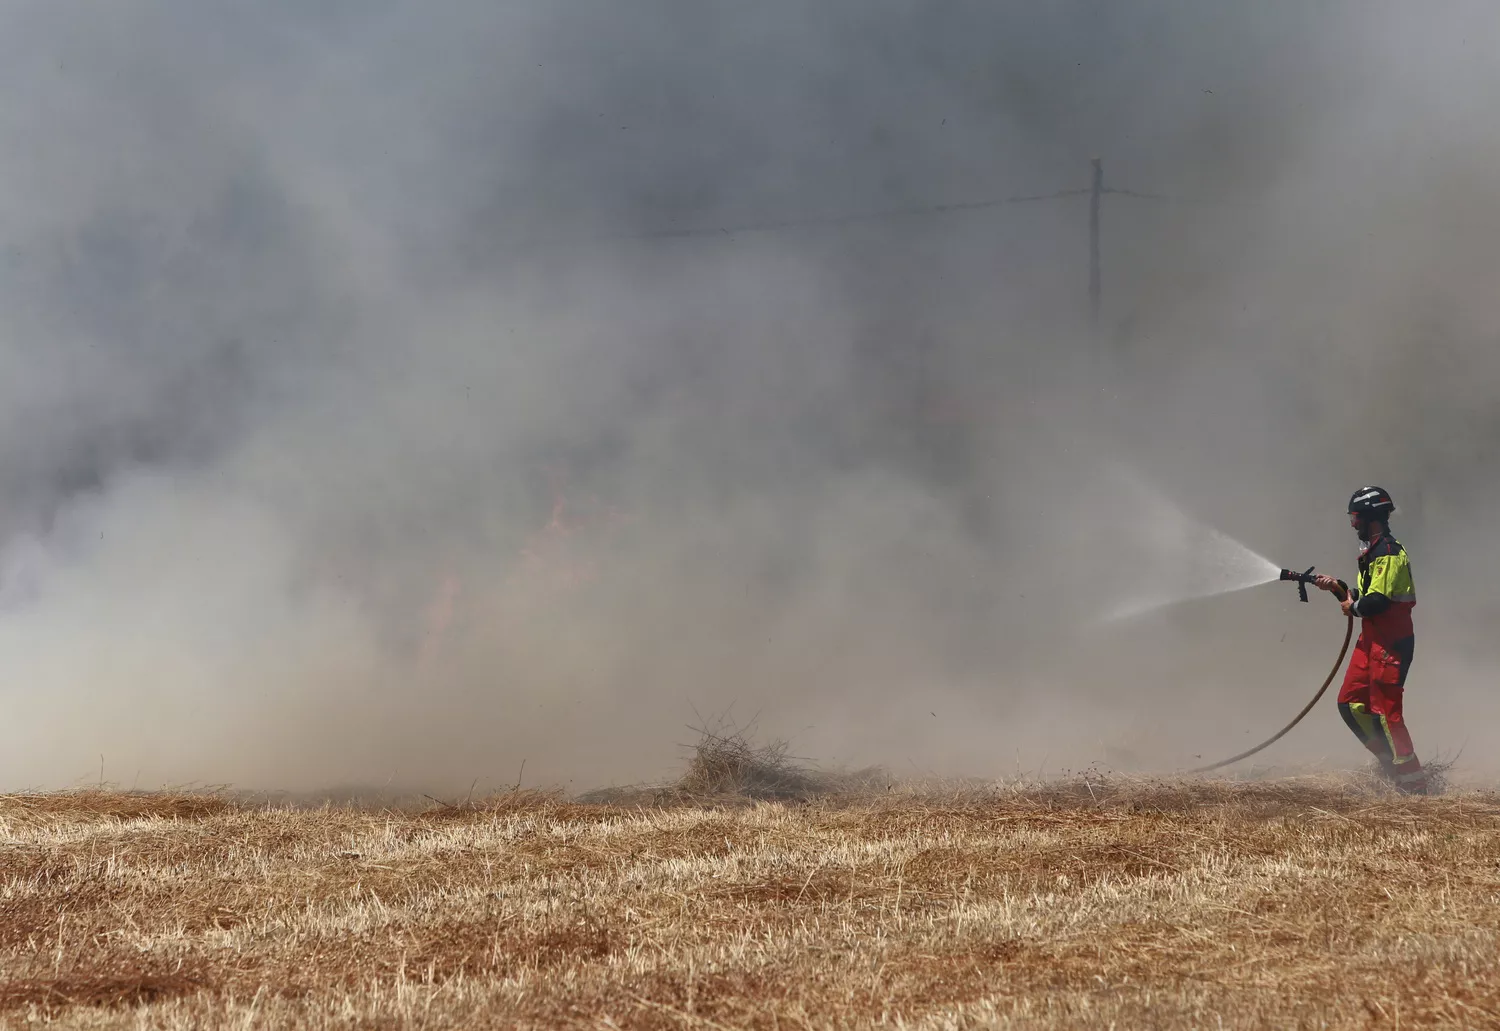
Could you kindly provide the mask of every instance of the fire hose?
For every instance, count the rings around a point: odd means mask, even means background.
[[[1337,658],[1330,672],[1312,698],[1294,719],[1273,736],[1254,747],[1222,761],[1190,770],[1189,773],[1205,773],[1225,767],[1257,754],[1285,736],[1314,708],[1326,692],[1341,668],[1348,651],[1352,636],[1354,620],[1352,615],[1347,615],[1345,635]],[[1279,580],[1297,582],[1300,599],[1304,603],[1308,601],[1306,585],[1315,580],[1312,566],[1300,573],[1285,569],[1281,570]],[[1339,579],[1334,595],[1341,601],[1350,596],[1351,592],[1347,584]]]

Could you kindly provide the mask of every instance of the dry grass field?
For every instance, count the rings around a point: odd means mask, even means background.
[[[424,811],[253,804],[215,797],[91,792],[0,797],[0,1022],[131,1028],[382,1027],[857,1028],[1500,1027],[1500,797],[1477,792],[1408,800],[1353,777],[1244,783],[1083,781],[937,794],[898,790],[797,801],[694,800],[675,795],[588,805],[528,792]]]

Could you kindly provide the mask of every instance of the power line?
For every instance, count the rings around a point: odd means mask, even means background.
[[[1045,201],[1092,194],[1092,188],[1077,188],[1036,195],[1022,195],[982,200],[875,210],[871,211],[718,226],[653,230],[555,242],[589,243],[640,240],[690,238],[772,232],[811,228],[835,227],[863,222],[988,209],[1013,204]],[[1100,193],[1171,203],[1192,202],[1161,194],[1109,187]]]
[[[838,227],[867,222],[985,210],[1015,204],[1041,202],[1086,195],[1090,196],[1089,241],[1089,306],[1091,324],[1098,326],[1102,292],[1100,250],[1101,201],[1105,194],[1166,203],[1209,204],[1213,202],[1105,186],[1101,159],[1093,158],[1091,187],[1061,190],[1044,194],[1024,195],[837,214],[724,225],[652,230],[592,237],[566,238],[534,241],[526,247],[584,246],[615,242],[706,238]]]
[[[1140,192],[1126,189],[1114,188],[1104,188],[1101,193],[1108,194],[1115,194],[1134,198],[1170,202],[1176,199],[1164,195],[1158,194]]]
[[[1040,202],[1094,194],[1094,188],[1063,189],[1047,194],[1024,195],[836,214],[723,225],[651,230],[582,237],[567,237],[532,240],[526,247],[577,246],[619,242],[702,238],[838,227],[860,223],[992,209],[1013,204]],[[1191,202],[1164,195],[1110,187],[1097,192],[1168,203]]]
[[[1044,201],[1088,194],[1091,190],[1083,188],[1038,195],[1023,195],[981,200],[887,209],[831,215],[719,226],[656,230],[552,242],[584,244],[640,240],[690,238],[785,231],[798,229],[836,227],[855,223],[987,209],[1012,204]]]

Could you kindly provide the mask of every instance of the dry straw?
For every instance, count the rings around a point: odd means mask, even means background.
[[[711,734],[692,749],[682,778],[628,801],[585,803],[536,790],[408,807],[265,805],[216,795],[83,793],[0,797],[0,1023],[153,1028],[850,1028],[886,1025],[916,1028],[1500,1027],[1500,797],[1470,790],[1436,798],[1404,798],[1369,776],[1318,774],[1247,781],[1123,778],[1088,772],[1053,781],[914,785],[829,777],[740,735]]]

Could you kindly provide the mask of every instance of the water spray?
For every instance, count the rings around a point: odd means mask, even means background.
[[[1309,602],[1307,586],[1318,582],[1314,566],[1301,571],[1280,567],[1239,541],[1197,520],[1127,469],[1116,468],[1110,478],[1110,489],[1126,499],[1142,516],[1137,525],[1144,530],[1143,546],[1153,566],[1162,572],[1144,589],[1102,616],[1105,623],[1136,617],[1193,599],[1223,595],[1278,581],[1296,583],[1300,601]],[[1346,616],[1346,632],[1336,662],[1314,696],[1292,720],[1275,735],[1252,748],[1224,760],[1188,771],[1197,774],[1220,769],[1259,753],[1285,736],[1317,705],[1339,672],[1347,655],[1353,634],[1353,616]],[[1343,580],[1333,580],[1332,592],[1341,602],[1353,593]]]
[[[1270,738],[1250,749],[1224,760],[1188,771],[1192,773],[1208,772],[1225,767],[1254,755],[1268,747],[1290,732],[1319,702],[1343,665],[1351,641],[1354,620],[1352,615],[1346,615],[1346,630],[1338,656],[1327,677],[1312,698],[1293,720]],[[1300,602],[1308,603],[1307,584],[1317,582],[1313,566],[1302,572],[1284,568],[1280,570],[1279,580],[1297,583]],[[1354,594],[1343,580],[1335,580],[1336,587],[1332,592],[1340,602]]]

